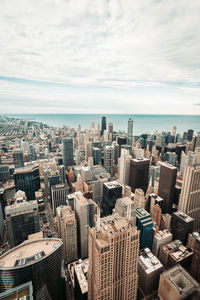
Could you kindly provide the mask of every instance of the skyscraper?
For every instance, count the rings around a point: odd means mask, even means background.
[[[192,297],[199,288],[199,284],[194,280],[192,276],[190,276],[188,272],[180,265],[177,265],[162,273],[160,277],[159,287],[158,291],[158,295],[160,300],[167,300],[171,299],[175,300],[190,299],[199,299],[199,297],[195,298],[197,297],[192,298]]]
[[[73,194],[75,195],[74,202],[74,209],[76,217],[77,223],[78,244],[78,251],[79,257],[84,258],[88,257],[88,243],[89,227],[93,227],[94,225],[94,203],[90,198],[89,200],[85,198],[81,192],[77,192]]]
[[[139,285],[140,289],[141,290],[143,295],[147,295],[150,294],[158,288],[160,274],[161,274],[163,270],[163,266],[156,256],[152,254],[152,253],[149,248],[145,248],[141,250],[140,249],[138,264]]]
[[[104,160],[104,168],[105,168],[107,172],[109,172],[112,177],[114,174],[114,147],[112,146],[105,146],[104,151],[103,162]]]
[[[131,157],[128,150],[124,149],[122,149],[121,152],[121,156],[118,160],[118,168],[119,178],[121,183],[127,185],[129,185],[130,165],[130,161]]]
[[[93,147],[92,150],[92,154],[94,161],[94,165],[101,165],[102,163],[102,158],[101,149],[96,147]]]
[[[123,218],[117,214],[100,219],[97,223],[95,227],[90,229],[89,238],[89,259],[88,282],[88,300],[99,300],[103,299],[116,300],[120,300],[124,299],[129,300],[136,300],[138,283],[138,276],[137,272],[138,268],[139,240],[139,232],[129,219]]]
[[[173,239],[180,239],[183,243],[185,245],[187,244],[188,236],[188,234],[193,232],[193,229],[194,219],[187,215],[181,211],[176,211],[178,212],[173,213],[172,218],[171,231],[173,235]]]
[[[60,206],[61,205],[66,205],[67,196],[69,193],[69,188],[68,184],[65,184],[61,183],[63,184],[59,184],[53,185],[51,187],[51,192],[52,206],[54,214],[54,217],[56,214],[56,208]]]
[[[112,210],[115,208],[116,200],[122,197],[122,186],[119,182],[115,181],[110,181],[112,182],[107,182],[103,183],[103,195],[102,212],[103,216],[106,216],[112,214]]]
[[[104,131],[105,129],[106,131],[106,117],[104,116],[102,116],[101,130],[101,137],[103,135]]]
[[[15,169],[14,174],[14,179],[15,183],[16,191],[20,190],[25,191],[26,195],[28,200],[34,200],[35,198],[35,191],[36,191],[40,189],[40,182],[39,169],[38,167],[30,166],[26,166],[28,167],[19,168]]]
[[[78,256],[77,255],[77,222],[75,217],[75,213],[72,210],[70,206],[63,205],[58,207],[57,206],[56,213],[57,218],[58,234],[59,238],[61,238],[63,242],[64,248],[64,257],[66,262],[68,263],[76,260]]]
[[[164,214],[167,213],[171,213],[173,200],[175,187],[176,181],[177,168],[167,163],[163,163],[161,164],[160,173],[160,179],[159,184],[158,195],[164,199],[162,211]]]
[[[132,143],[133,131],[133,119],[129,118],[128,121],[128,133],[127,131],[128,138],[128,142],[127,140],[128,145],[131,145],[132,147]]]
[[[62,268],[64,268],[63,263],[63,244],[61,240],[53,238],[55,239],[40,239],[27,241],[8,251],[0,257],[0,293],[11,289],[32,280],[33,290],[33,299],[38,300],[44,300],[51,299],[56,300],[65,299],[65,295],[63,291],[63,282],[64,278]]]
[[[23,242],[27,239],[29,234],[35,233],[40,231],[38,205],[36,200],[32,201],[27,201],[24,199],[19,199],[12,205],[6,206],[5,210],[6,220],[8,232],[8,237],[11,248],[12,248],[18,245]]]
[[[65,168],[69,166],[72,166],[74,164],[73,155],[73,139],[71,138],[64,138],[63,141],[63,162],[65,166]]]
[[[185,168],[182,187],[181,194],[179,202],[178,209],[182,211],[194,219],[194,226],[193,230],[196,231],[200,231],[200,166],[194,167],[196,166],[186,166]]]
[[[15,168],[20,168],[24,167],[24,157],[23,150],[19,149],[16,149],[15,151],[14,149],[13,156],[15,164]]]
[[[140,248],[142,249],[146,247],[150,249],[152,248],[153,229],[153,222],[151,217],[149,213],[145,210],[141,208],[136,208],[136,224],[139,231],[140,229]]]
[[[142,158],[144,159],[131,159],[130,162],[130,185],[132,189],[133,193],[134,192],[136,188],[139,188],[142,189],[145,194],[148,187],[148,183],[149,165],[150,161],[148,159]]]

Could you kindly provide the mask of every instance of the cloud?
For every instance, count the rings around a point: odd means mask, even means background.
[[[112,108],[115,100],[124,102],[131,107],[133,102],[136,112],[142,110],[136,100],[138,93],[142,102],[148,105],[150,99],[163,109],[166,100],[162,93],[158,98],[157,91],[168,93],[177,106],[183,104],[183,109],[192,113],[194,108],[188,106],[189,99],[196,100],[197,95],[186,90],[194,87],[198,93],[200,85],[200,38],[199,33],[200,21],[199,16],[200,4],[199,0],[165,1],[146,0],[142,1],[122,0],[76,0],[43,0],[21,0],[17,6],[15,0],[6,1],[1,0],[0,5],[0,75],[4,76],[4,80],[0,80],[0,104],[2,99],[19,103],[20,99],[27,99],[30,106],[41,105],[46,106],[40,102],[50,100],[47,109],[54,107],[53,98],[66,100],[62,105],[71,108],[72,104],[68,98],[80,104],[84,97],[85,109],[99,109],[96,99],[103,98],[112,102]],[[15,78],[12,83],[6,77]],[[124,105],[118,106],[119,112]],[[153,99],[156,93],[156,101]],[[151,109],[157,110],[157,106]]]

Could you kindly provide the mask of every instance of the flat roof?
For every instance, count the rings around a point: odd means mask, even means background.
[[[104,185],[108,187],[110,189],[118,187],[122,187],[121,183],[119,183],[119,182],[115,180],[116,181],[105,182]]]
[[[23,243],[16,247],[3,254],[0,258],[0,270],[9,269],[13,269],[26,266],[34,263],[42,259],[43,258],[48,256],[56,250],[63,244],[61,239],[50,239],[44,238],[46,239],[42,239],[27,241],[23,242]],[[44,252],[44,256],[38,259],[33,259],[29,262],[24,265],[19,266],[19,265],[15,266],[17,260],[20,260],[29,258],[41,252]]]

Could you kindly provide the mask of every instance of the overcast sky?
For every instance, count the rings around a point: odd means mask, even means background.
[[[105,113],[188,114],[200,114],[200,0],[67,0],[0,0],[0,113]]]

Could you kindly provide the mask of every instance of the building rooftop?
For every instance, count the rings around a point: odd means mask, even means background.
[[[122,187],[121,183],[120,183],[117,181],[112,181],[108,182],[105,182],[104,184],[107,188],[111,189],[119,187]]]
[[[25,200],[21,202],[17,202],[17,201],[13,204],[5,207],[5,213],[7,217],[10,215],[24,213],[26,211],[31,211],[36,210],[38,209],[38,205],[37,200],[34,200],[26,201]]]
[[[131,228],[133,230],[136,232],[137,232],[137,227],[136,227],[132,225],[132,221],[126,218],[119,216],[119,214],[117,213],[112,215],[101,218],[98,225],[98,219],[97,222],[95,229],[97,233],[97,238],[96,240],[99,247],[105,247],[108,243],[108,236],[117,234],[121,232],[125,231]]]
[[[149,274],[161,268],[163,268],[163,266],[156,256],[151,252],[149,248],[145,248],[141,250],[139,256],[139,263],[145,271],[148,275]]]
[[[177,265],[162,273],[161,276],[163,276],[168,282],[169,280],[170,285],[174,285],[173,286],[181,295],[183,297],[189,296],[191,294],[196,290],[199,288],[199,284],[195,281],[193,277],[189,275],[189,274],[180,264]]]
[[[88,292],[88,284],[86,275],[87,275],[89,264],[89,260],[88,263],[83,263],[75,265],[74,270],[76,274],[82,294],[84,294]]]
[[[25,173],[32,172],[33,170],[38,168],[38,166],[26,166],[21,168],[17,168],[14,170],[14,174]]]
[[[181,211],[178,211],[174,213],[174,215],[182,219],[184,222],[189,223],[194,221],[195,220],[188,215]]]
[[[60,184],[52,185],[51,188],[52,190],[56,190],[70,187],[67,185],[69,184],[61,183]]]
[[[131,160],[135,162],[140,162],[149,161],[149,159],[142,157],[144,158],[132,158]]]
[[[117,201],[121,206],[126,207],[131,204],[132,205],[134,205],[133,199],[132,201],[129,197],[124,197],[122,198],[117,199]]]
[[[52,253],[58,248],[62,245],[62,240],[58,239],[48,239],[44,238],[46,239],[40,239],[32,241],[26,241],[21,244],[18,246],[10,250],[4,254],[0,257],[0,269],[7,269],[12,268],[10,269],[21,267],[32,264],[46,257]]]
[[[172,236],[172,235],[171,231],[170,233],[168,229],[163,229],[165,230],[159,230],[154,237],[155,238],[158,240],[165,238],[168,236]]]

